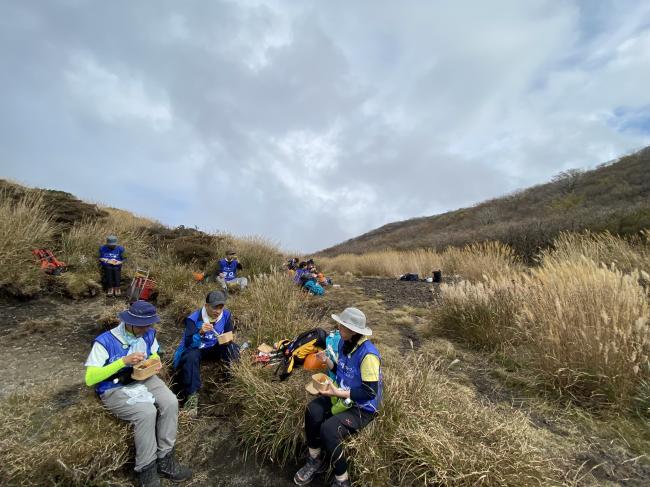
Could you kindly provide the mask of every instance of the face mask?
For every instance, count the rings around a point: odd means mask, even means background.
[[[129,347],[131,347],[137,343],[139,339],[140,338],[136,336],[125,329],[124,337]]]

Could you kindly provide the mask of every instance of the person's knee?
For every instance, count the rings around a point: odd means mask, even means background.
[[[163,393],[159,394],[157,400],[158,407],[161,414],[168,414],[173,415],[178,413],[178,399],[170,389],[166,389]]]
[[[324,409],[322,405],[319,400],[315,400],[310,402],[307,406],[306,411],[306,416],[314,422],[322,422],[324,419]]]
[[[182,361],[183,365],[196,365],[200,364],[201,358],[201,351],[198,349],[186,349],[183,354]]]
[[[138,403],[138,410],[135,416],[132,421],[136,426],[141,425],[141,426],[155,424],[157,417],[158,412],[154,404],[146,403]]]

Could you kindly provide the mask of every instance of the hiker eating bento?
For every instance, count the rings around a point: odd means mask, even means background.
[[[248,283],[248,279],[244,277],[237,277],[237,271],[243,270],[243,266],[237,259],[237,253],[233,250],[228,250],[225,258],[219,260],[216,272],[217,275],[216,280],[226,292],[229,285],[239,285],[240,289],[244,290]]]
[[[233,341],[233,325],[231,313],[225,306],[227,296],[223,291],[216,290],[208,293],[204,306],[194,312],[185,319],[185,332],[177,349],[174,356],[174,368],[179,371],[183,387],[185,399],[184,410],[192,415],[196,415],[198,403],[198,392],[201,387],[200,365],[203,360],[220,361],[228,365],[232,362],[239,359],[239,348]]]
[[[126,253],[123,246],[118,245],[118,238],[114,235],[109,235],[106,240],[106,244],[99,247],[99,260],[102,271],[102,282],[107,296],[119,296],[121,292],[120,288],[122,263],[126,260]]]
[[[294,477],[294,482],[298,485],[308,485],[316,475],[326,470],[324,449],[334,468],[334,477],[331,487],[347,487],[351,485],[347,469],[347,461],[343,455],[342,446],[343,440],[348,436],[356,433],[369,424],[377,414],[382,394],[381,358],[378,350],[368,338],[373,332],[367,325],[364,313],[356,308],[347,308],[339,315],[333,314],[332,318],[338,323],[341,339],[338,346],[337,362],[335,363],[325,351],[319,352],[321,358],[335,375],[335,382],[308,384],[306,388],[312,394],[320,396],[310,402],[305,411],[305,428],[308,450],[308,459],[304,466],[298,470]]]
[[[160,475],[178,481],[189,479],[192,474],[191,470],[179,464],[175,456],[174,449],[177,434],[178,404],[177,397],[156,374],[162,368],[158,354],[159,348],[155,330],[152,326],[160,321],[155,306],[145,301],[136,301],[129,308],[118,315],[121,321],[118,326],[97,336],[85,364],[86,368],[85,382],[89,386],[95,386],[97,394],[107,410],[119,418],[130,422],[134,427],[135,451],[135,471],[139,487],[160,487]],[[135,370],[146,360],[151,361],[154,375],[142,380],[134,380]]]

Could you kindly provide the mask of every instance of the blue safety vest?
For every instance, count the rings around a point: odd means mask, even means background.
[[[230,318],[231,314],[229,310],[224,308],[221,317],[217,322],[213,323],[214,332],[210,332],[200,335],[199,331],[204,323],[202,315],[202,308],[195,311],[186,319],[195,323],[195,333],[191,347],[201,349],[213,347],[218,344],[217,336],[224,333],[226,324]],[[177,369],[181,357],[185,349],[184,339],[182,339],[174,355],[173,366]]]
[[[93,340],[105,348],[109,355],[108,359],[105,361],[104,366],[114,362],[128,355],[129,345],[121,342],[111,331],[105,331]],[[99,396],[108,390],[122,385],[116,377],[118,373],[96,385],[96,391]],[[151,354],[151,349],[155,340],[156,333],[154,329],[150,328],[142,337],[145,342],[147,359]],[[124,369],[119,371],[120,375],[125,374]],[[131,366],[127,366],[128,370],[133,368]]]
[[[219,262],[221,268],[221,272],[225,273],[225,280],[228,281],[235,279],[237,270],[238,261],[235,259],[229,262],[225,259],[221,259]]]
[[[378,350],[370,340],[366,340],[353,351],[351,355],[344,354],[342,350],[344,341],[340,340],[339,344],[336,380],[338,386],[346,390],[357,388],[362,386],[361,370],[361,365],[364,358],[369,354],[376,355],[381,361],[381,357]],[[371,412],[377,412],[381,401],[383,386],[382,374],[380,369],[378,389],[377,394],[373,399],[355,404],[362,409]]]
[[[100,258],[111,259],[115,259],[123,262],[123,254],[125,250],[123,246],[117,246],[112,249],[106,245],[102,245],[99,250]],[[113,264],[109,264],[105,262],[101,261],[101,266],[109,266],[113,267]]]

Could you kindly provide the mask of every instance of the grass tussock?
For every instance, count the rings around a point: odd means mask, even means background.
[[[404,364],[402,359],[393,366],[387,364],[385,374],[385,395],[381,412],[375,421],[357,436],[353,436],[348,445],[355,479],[362,485],[398,485],[403,486],[436,485],[507,485],[518,486],[562,484],[559,474],[544,451],[542,440],[523,414],[515,411],[504,412],[494,406],[481,403],[475,399],[472,391],[446,379],[437,362],[429,355],[410,355]]]
[[[477,348],[484,349],[503,349],[510,345],[516,339],[518,328],[514,325],[522,298],[520,284],[511,277],[500,276],[496,278],[487,278],[483,281],[474,283],[467,281],[462,281],[455,285],[442,284],[441,289],[443,299],[439,307],[434,310],[432,315],[435,324],[433,331],[440,331],[446,335],[461,339]]]
[[[648,324],[649,305],[646,292],[642,286],[644,272],[634,271],[626,273],[614,267],[606,267],[580,254],[562,259],[557,255],[543,261],[542,265],[527,272],[514,273],[473,283],[464,281],[455,285],[442,285],[443,301],[433,312],[434,331],[442,331],[478,348],[500,351],[537,372],[545,383],[559,392],[585,405],[629,407],[650,375],[650,328]]]
[[[296,458],[304,441],[304,411],[307,401],[304,385],[308,380],[308,375],[298,369],[290,380],[283,382],[272,381],[272,368],[260,369],[252,366],[248,361],[244,360],[232,367],[232,378],[228,391],[230,400],[237,405],[237,427],[243,444],[249,452],[268,459],[282,466]]]
[[[522,292],[525,296],[517,321],[526,342],[526,355],[532,366],[542,371],[556,387],[580,399],[598,403],[628,404],[642,380],[650,377],[650,328],[648,324],[649,306],[645,293],[638,283],[639,277],[637,272],[626,274],[614,268],[607,268],[584,258],[580,261],[552,262],[532,271],[523,284]]]
[[[597,263],[615,267],[627,273],[637,270],[650,271],[650,233],[645,231],[641,238],[625,239],[615,236],[608,232],[598,233],[587,232],[581,233],[575,233],[563,232],[554,242],[551,248],[544,250],[540,253],[539,260],[547,264],[580,260],[584,257]]]
[[[11,294],[23,296],[37,293],[41,288],[44,282],[44,277],[35,258],[32,254],[32,250],[39,248],[50,247],[57,229],[46,213],[46,207],[42,194],[34,192],[27,193],[21,198],[15,201],[7,194],[3,192],[0,196],[0,261],[3,267],[3,271],[0,277],[0,287]]]
[[[67,390],[57,391],[53,388],[42,389],[38,392],[14,394],[0,403],[0,478],[16,480],[2,485],[17,485],[30,486],[53,485],[80,486],[100,484],[109,480],[127,484],[122,472],[126,463],[133,458],[130,450],[129,431],[126,423],[117,420],[105,412],[100,403],[86,390],[75,387]]]
[[[493,240],[493,242],[484,242],[467,245],[462,248],[449,247],[441,254],[444,275],[458,275],[464,279],[472,281],[481,281],[485,275],[491,278],[510,274],[514,271],[522,269],[520,259],[512,248],[507,245]]]
[[[237,295],[228,303],[238,321],[238,327],[258,344],[263,342],[272,343],[283,338],[291,338],[302,331],[313,327],[317,325],[305,310],[309,296],[301,292],[293,282],[282,272],[276,271],[269,274],[255,277],[245,292]]]

